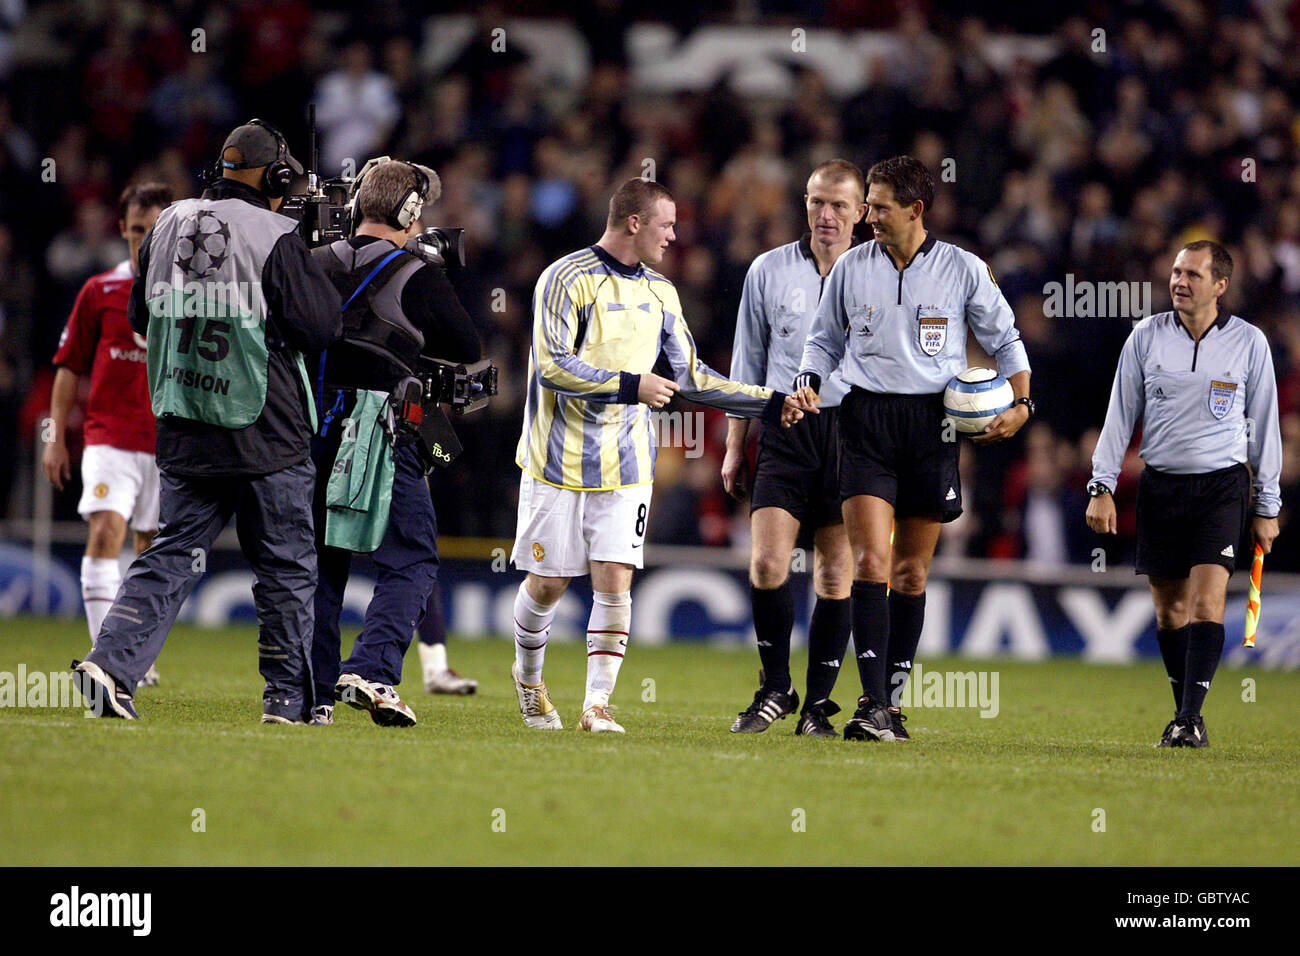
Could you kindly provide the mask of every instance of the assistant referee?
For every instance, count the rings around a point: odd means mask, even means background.
[[[1138,324],[1122,349],[1105,422],[1094,456],[1086,520],[1094,532],[1115,533],[1116,513],[1112,493],[1137,420],[1144,426],[1140,454],[1145,463],[1138,490],[1136,572],[1148,575],[1156,611],[1158,643],[1175,698],[1176,713],[1156,747],[1206,747],[1208,740],[1201,709],[1223,649],[1226,587],[1251,507],[1253,472],[1253,539],[1267,554],[1279,530],[1281,446],[1275,377],[1269,345],[1263,332],[1218,307],[1232,275],[1233,261],[1222,245],[1204,239],[1186,245],[1177,255],[1169,278],[1174,310],[1150,316]]]
[[[830,698],[847,645],[851,627],[849,597],[851,554],[843,524],[838,491],[838,405],[847,388],[837,374],[822,389],[821,410],[790,429],[766,429],[761,433],[751,499],[752,553],[750,575],[754,629],[762,666],[759,691],[730,728],[735,733],[760,733],[800,705],[788,668],[795,602],[789,578],[793,552],[801,534],[812,537],[814,602],[808,633],[807,693],[795,733],[802,736],[839,737],[828,719],[840,709]],[[744,280],[730,374],[737,380],[766,384],[767,388],[785,388],[798,371],[806,337],[834,262],[855,244],[853,228],[865,216],[865,178],[856,164],[832,158],[812,170],[804,197],[809,232],[800,239],[764,253],[754,260]],[[722,475],[725,491],[737,497],[743,496],[746,479],[745,441],[750,420],[729,416]]]

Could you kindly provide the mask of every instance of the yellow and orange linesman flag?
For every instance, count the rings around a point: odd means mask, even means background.
[[[1264,553],[1261,545],[1257,543],[1255,547],[1254,556],[1251,568],[1243,647],[1254,647],[1260,609],[1260,591]]]

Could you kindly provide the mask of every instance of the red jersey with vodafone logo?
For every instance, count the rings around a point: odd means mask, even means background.
[[[145,338],[133,332],[127,317],[127,305],[133,277],[128,259],[109,272],[90,278],[80,290],[54,358],[54,364],[80,375],[90,374],[91,382],[84,431],[86,445],[103,444],[127,451],[156,453],[155,421],[147,384],[147,352]]]

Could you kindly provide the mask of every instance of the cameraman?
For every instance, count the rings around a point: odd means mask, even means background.
[[[86,661],[76,664],[74,679],[98,716],[137,718],[130,694],[160,651],[178,611],[205,568],[208,550],[233,514],[242,550],[256,577],[253,591],[259,622],[259,666],[265,680],[263,723],[304,723],[313,702],[309,650],[317,569],[308,499],[315,478],[308,450],[314,419],[302,353],[328,347],[340,334],[339,297],[297,233],[297,222],[276,212],[300,168],[280,131],[255,119],[228,135],[217,167],[221,173],[198,198],[168,205],[141,243],[138,274],[129,294],[128,317],[134,332],[147,335],[147,373],[157,427],[161,531],[154,544],[133,562]]]
[[[312,250],[313,259],[324,268],[344,302],[344,339],[310,362],[322,414],[322,428],[311,444],[318,471],[314,505],[320,573],[315,602],[315,630],[312,655],[316,692],[315,724],[332,724],[333,702],[338,698],[369,712],[376,725],[412,726],[417,718],[393,688],[400,683],[403,660],[437,575],[436,520],[417,447],[409,441],[396,444],[389,521],[378,548],[371,554],[379,575],[361,633],[348,660],[340,663],[340,612],[353,552],[325,545],[327,487],[343,435],[343,423],[356,407],[358,390],[389,392],[410,374],[419,355],[466,363],[478,361],[481,351],[477,331],[456,296],[442,264],[402,249],[419,234],[422,208],[440,198],[441,184],[432,169],[383,158],[368,162],[354,186],[351,215],[358,224],[354,237]]]

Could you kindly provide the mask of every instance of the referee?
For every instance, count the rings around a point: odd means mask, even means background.
[[[762,430],[751,498],[752,552],[750,574],[753,618],[761,663],[760,686],[748,708],[732,723],[732,733],[759,733],[800,706],[789,672],[790,639],[794,621],[794,601],[789,579],[792,552],[802,528],[813,533],[815,603],[810,620],[807,694],[795,734],[822,737],[838,737],[828,718],[840,710],[829,698],[848,642],[851,557],[839,507],[836,407],[847,389],[839,375],[833,375],[823,392],[823,411],[791,428]],[[810,232],[755,259],[746,276],[741,299],[730,374],[737,380],[784,388],[798,372],[805,338],[834,262],[854,244],[853,228],[865,216],[865,180],[858,166],[842,159],[832,159],[813,169],[804,198]],[[729,417],[722,476],[725,490],[738,498],[745,492],[747,418]]]
[[[1280,502],[1281,443],[1275,378],[1269,345],[1261,331],[1218,307],[1232,275],[1233,261],[1222,245],[1201,239],[1180,249],[1169,279],[1174,310],[1150,316],[1136,326],[1121,352],[1105,423],[1095,452],[1086,521],[1096,533],[1116,532],[1116,510],[1112,496],[1125,452],[1139,418],[1144,426],[1140,454],[1146,464],[1138,487],[1136,572],[1148,575],[1156,612],[1158,640],[1177,710],[1157,747],[1207,747],[1208,739],[1201,709],[1223,649],[1226,587],[1251,509],[1253,471],[1253,539],[1267,554],[1277,533]]]
[[[942,393],[951,378],[966,367],[966,335],[969,328],[1012,385],[1017,401],[973,440],[983,444],[1012,437],[1034,413],[1029,393],[1030,366],[1010,308],[981,258],[927,234],[923,218],[933,204],[933,179],[921,162],[904,155],[879,162],[867,173],[867,219],[875,239],[848,251],[834,265],[803,353],[795,398],[800,407],[816,406],[823,383],[839,368],[850,390],[839,406],[839,496],[854,563],[851,603],[852,631],[863,692],[854,715],[844,726],[844,739],[890,741],[909,738],[896,704],[911,670],[924,619],[925,584],[942,523],[961,515],[957,435],[944,424]]]

